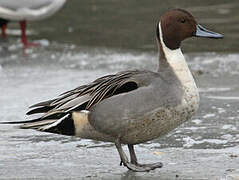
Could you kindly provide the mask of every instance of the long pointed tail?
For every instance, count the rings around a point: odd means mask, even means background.
[[[27,123],[31,123],[39,121],[39,119],[33,119],[33,120],[19,121],[14,121],[10,122],[12,121],[0,122],[0,124],[20,124]]]
[[[66,135],[75,135],[75,127],[74,122],[72,118],[71,113],[69,113],[59,119],[47,119],[41,120],[43,119],[37,119],[26,121],[5,122],[0,122],[0,124],[23,124],[19,126],[21,127],[19,128],[28,129],[35,129],[41,131],[49,132],[54,133]]]

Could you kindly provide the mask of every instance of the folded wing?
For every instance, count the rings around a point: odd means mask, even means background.
[[[23,128],[32,128],[45,131],[69,135],[73,134],[73,130],[65,127],[71,127],[73,123],[71,116],[72,112],[86,110],[90,111],[91,107],[99,103],[105,99],[121,93],[125,93],[134,90],[138,88],[138,82],[134,80],[134,76],[135,76],[143,72],[135,70],[136,71],[125,71],[112,75],[108,75],[97,79],[89,84],[80,86],[72,90],[66,92],[62,94],[58,97],[54,99],[38,103],[30,107],[30,109],[27,113],[27,115],[42,114],[39,118],[33,119],[21,126]]]

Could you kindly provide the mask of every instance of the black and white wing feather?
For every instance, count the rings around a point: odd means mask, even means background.
[[[99,103],[106,98],[110,98],[110,97],[121,93],[125,93],[134,90],[138,88],[138,82],[134,77],[144,72],[145,71],[140,71],[136,70],[132,71],[125,71],[112,75],[108,75],[97,79],[89,84],[80,86],[72,90],[66,92],[62,94],[58,97],[54,99],[42,102],[32,105],[26,115],[42,114],[40,118],[34,119],[24,122],[25,124],[20,127],[24,128],[31,128],[57,133],[69,135],[73,134],[71,113],[75,111],[87,110],[90,111],[91,107]],[[55,130],[51,129],[51,127],[55,127]]]

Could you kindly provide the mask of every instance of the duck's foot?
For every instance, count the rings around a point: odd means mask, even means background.
[[[157,168],[162,168],[163,166],[164,165],[160,162],[156,162],[158,163],[143,164],[136,164],[141,167],[147,167],[152,169],[150,170],[153,170]]]
[[[160,163],[146,164],[140,164],[134,165],[136,164],[128,163],[124,164],[127,168],[133,171],[140,172],[148,172],[157,168],[161,168],[163,166],[162,163],[158,162]]]
[[[154,170],[150,167],[137,165],[131,163],[127,163],[123,165],[125,166],[130,170],[137,172],[149,172],[150,170]]]
[[[127,167],[129,169],[134,171],[143,172],[153,170],[158,168],[162,168],[163,166],[164,165],[160,162],[147,164],[141,164],[137,163],[137,164],[132,163],[128,163],[124,164],[121,160],[120,164],[121,166],[123,165]]]
[[[125,166],[130,170],[138,172],[148,172],[157,168],[160,168],[164,165],[161,162],[149,164],[141,164],[137,163],[137,160],[136,155],[133,148],[133,145],[128,145],[130,153],[131,161],[132,162],[129,162],[127,157],[122,148],[121,144],[119,140],[118,139],[115,143],[117,149],[119,153],[121,160],[120,165],[124,165]]]
[[[131,163],[141,167],[146,167],[152,169],[150,170],[154,170],[154,169],[163,167],[163,164],[160,162],[148,164],[140,164],[138,163],[136,155],[134,150],[134,146],[132,145],[128,145],[128,148],[130,153]]]

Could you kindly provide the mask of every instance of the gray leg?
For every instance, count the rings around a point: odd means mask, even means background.
[[[128,159],[122,148],[121,144],[119,140],[118,139],[115,143],[115,145],[119,153],[121,161],[120,165],[124,164],[122,165],[126,166],[127,162],[128,164]]]
[[[137,164],[129,163],[128,159],[122,148],[120,141],[121,140],[116,140],[115,143],[115,145],[117,149],[121,159],[121,164],[122,164],[128,168],[130,170],[138,172],[143,172],[152,170],[152,168],[150,167],[144,166],[146,167],[142,166],[138,166]]]
[[[150,168],[150,170],[156,169],[157,168],[161,168],[163,165],[161,162],[149,164],[140,164],[137,162],[137,158],[134,150],[134,146],[132,145],[128,145],[128,148],[130,153],[131,163],[138,166],[146,168]]]
[[[131,163],[137,165],[138,163],[137,162],[137,158],[134,150],[134,146],[132,145],[128,145],[128,147],[130,155]]]

